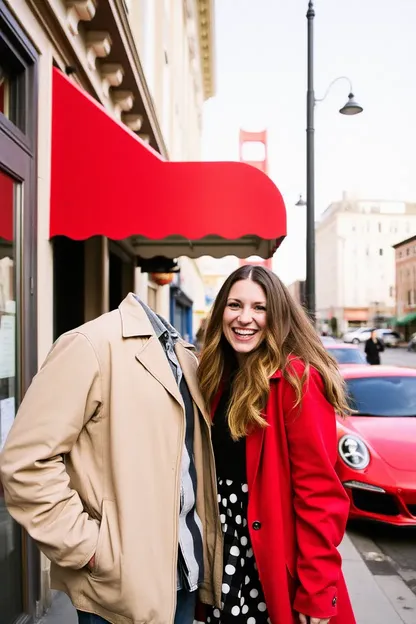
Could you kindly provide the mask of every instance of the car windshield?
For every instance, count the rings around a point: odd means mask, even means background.
[[[416,377],[406,376],[393,376],[389,377],[367,377],[351,379],[346,379],[348,391],[350,407],[358,412],[354,415],[360,415],[386,417],[403,417],[416,416]]]
[[[329,350],[329,354],[333,355],[339,364],[365,364],[366,361],[362,353],[357,349],[334,348]]]

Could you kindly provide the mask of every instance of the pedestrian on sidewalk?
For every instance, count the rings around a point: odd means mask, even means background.
[[[384,345],[382,341],[377,337],[377,331],[373,330],[370,337],[365,344],[365,351],[367,362],[371,365],[380,365],[380,352],[384,352]]]
[[[213,607],[206,610],[205,621],[209,624],[267,624],[354,624],[355,620],[341,569],[341,559],[337,548],[344,535],[349,509],[349,500],[335,471],[337,457],[336,412],[348,412],[343,383],[336,366],[325,350],[306,316],[274,273],[259,266],[242,266],[228,277],[216,298],[208,324],[198,374],[202,393],[213,417],[212,437],[217,471],[219,509],[224,538],[224,563],[221,608]]]
[[[55,344],[24,398],[0,459],[1,476],[9,512],[37,542],[51,562],[51,586],[68,594],[77,610],[80,624],[153,622],[167,624],[193,624],[198,589],[200,601],[220,607],[222,563],[222,538],[217,502],[214,461],[210,437],[211,422],[206,412],[196,379],[197,360],[191,349],[165,320],[157,315],[133,294],[129,294],[119,308],[63,335]]]

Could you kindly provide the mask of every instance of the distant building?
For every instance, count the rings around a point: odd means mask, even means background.
[[[296,281],[287,286],[288,290],[295,301],[301,305],[305,305],[306,298],[305,281],[296,280]]]
[[[344,193],[342,200],[331,204],[323,214],[321,220],[316,227],[316,292],[317,316],[320,323],[328,322],[333,318],[337,319],[338,331],[343,332],[349,327],[371,324],[387,326],[391,324],[396,313],[395,286],[395,261],[393,245],[416,232],[416,203],[383,200],[359,199]]]
[[[403,331],[407,338],[416,331],[416,235],[411,237],[394,245],[396,268],[396,306],[397,324]]]

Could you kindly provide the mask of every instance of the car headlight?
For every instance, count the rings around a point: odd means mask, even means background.
[[[370,454],[366,445],[362,439],[355,435],[351,434],[347,434],[340,439],[338,445],[338,450],[341,457],[348,467],[358,470],[361,470],[367,467],[370,461]]]

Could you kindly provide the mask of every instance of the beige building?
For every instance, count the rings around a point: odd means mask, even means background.
[[[396,270],[396,323],[407,339],[416,331],[416,234],[411,237],[401,241],[394,246]]]
[[[331,204],[326,210],[316,228],[316,290],[317,316],[320,323],[329,322],[331,318],[336,318],[339,333],[345,332],[349,327],[360,326],[375,322],[386,323],[395,315],[396,296],[395,291],[395,259],[392,245],[416,233],[416,204],[396,201],[363,199],[344,194],[342,200]]]
[[[94,236],[84,240],[50,235],[53,147],[58,140],[53,123],[56,104],[54,77],[59,71],[90,100],[96,102],[129,136],[138,135],[147,149],[165,159],[199,160],[203,102],[214,94],[213,4],[211,0],[35,0],[0,0],[0,30],[2,42],[0,64],[0,438],[3,445],[20,400],[37,369],[59,334],[116,306],[128,291],[135,290],[160,312],[194,334],[200,313],[204,300],[201,278],[196,262],[185,257],[178,260],[182,272],[165,286],[160,276],[141,270],[140,246],[133,249],[129,240],[110,240],[102,236]],[[48,564],[31,541],[11,520],[5,508],[0,486],[0,598],[2,622],[31,622],[42,614],[50,602]],[[78,121],[69,105],[64,112],[76,133]],[[76,157],[70,172],[74,177],[80,174]],[[108,148],[108,158],[114,158],[111,144]]]

